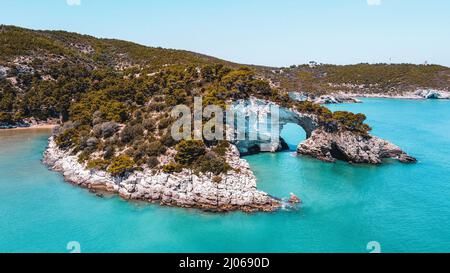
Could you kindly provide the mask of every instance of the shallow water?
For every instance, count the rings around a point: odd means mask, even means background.
[[[366,114],[374,134],[392,141],[420,160],[418,164],[406,165],[391,161],[381,166],[354,166],[342,162],[330,164],[304,157],[294,157],[291,152],[258,155],[246,157],[257,175],[260,188],[276,196],[287,197],[291,191],[300,196],[304,203],[302,210],[251,214],[239,213],[213,214],[197,211],[127,202],[115,197],[102,199],[84,190],[63,182],[61,175],[47,170],[40,161],[47,142],[49,131],[0,131],[0,252],[68,252],[66,246],[69,241],[79,241],[82,252],[367,252],[366,246],[369,241],[379,241],[383,252],[450,252],[450,127],[450,101],[419,101],[376,99],[364,99],[365,104],[333,105],[332,110],[345,109]],[[282,133],[293,149],[304,136],[304,132],[298,127],[290,125]]]

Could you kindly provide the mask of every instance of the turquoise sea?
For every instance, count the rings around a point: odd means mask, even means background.
[[[292,192],[301,197],[304,203],[300,210],[250,214],[241,213],[215,214],[198,211],[127,202],[115,197],[101,199],[86,191],[63,182],[61,175],[47,170],[40,160],[47,144],[48,131],[0,131],[0,252],[68,252],[66,245],[72,241],[79,242],[82,252],[369,252],[366,248],[369,241],[379,242],[382,252],[450,252],[450,102],[376,99],[364,99],[364,103],[331,106],[332,110],[344,109],[367,114],[374,134],[394,142],[419,159],[418,165],[404,165],[390,160],[381,166],[355,166],[340,162],[331,164],[304,157],[296,157],[290,152],[257,155],[246,157],[258,178],[260,188],[276,196],[286,197]],[[293,147],[305,137],[301,128],[289,124],[282,134]]]

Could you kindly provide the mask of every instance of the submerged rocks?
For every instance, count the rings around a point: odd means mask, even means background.
[[[291,193],[290,192],[290,197],[288,201],[289,203],[293,204],[297,204],[301,203],[301,199],[296,196],[295,194]]]
[[[124,178],[113,177],[107,172],[87,169],[84,164],[80,164],[77,157],[58,148],[54,140],[50,137],[49,146],[44,155],[44,162],[54,170],[62,173],[66,181],[92,190],[96,192],[109,192],[118,194],[123,198],[129,200],[140,200],[163,205],[193,208],[215,211],[225,211],[240,210],[248,212],[255,211],[273,211],[279,208],[280,202],[264,192],[257,190],[255,177],[246,161],[239,158],[239,152],[233,145],[227,155],[227,161],[234,170],[220,176],[220,181],[211,174],[204,174],[196,175],[190,170],[185,169],[181,173],[173,174],[168,174],[160,171],[155,173],[151,170],[136,171]]]
[[[404,153],[400,154],[396,156],[393,157],[395,158],[401,162],[404,163],[416,163],[417,161],[417,159],[413,157],[406,154],[407,153]]]
[[[313,132],[312,136],[305,141],[299,144],[297,151],[299,154],[311,156],[327,162],[333,162],[337,160],[341,160],[354,163],[359,163],[380,164],[384,158],[393,158],[405,163],[411,163],[416,162],[416,159],[408,155],[397,146],[385,140],[371,136],[364,136],[348,131],[340,131],[332,133],[320,129]]]

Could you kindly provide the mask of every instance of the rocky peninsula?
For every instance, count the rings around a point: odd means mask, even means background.
[[[52,170],[62,173],[66,181],[91,190],[95,192],[105,192],[118,194],[126,200],[139,200],[163,205],[190,208],[195,208],[209,211],[222,212],[239,210],[247,212],[262,211],[268,212],[276,210],[285,205],[295,207],[298,202],[283,201],[257,189],[257,180],[246,160],[240,157],[243,154],[263,152],[275,152],[283,150],[285,146],[282,138],[275,142],[259,141],[240,141],[232,142],[227,148],[224,159],[230,168],[219,174],[214,174],[210,172],[197,172],[188,167],[183,168],[177,172],[168,171],[164,168],[160,169],[142,168],[127,172],[126,175],[118,176],[106,171],[88,167],[88,162],[80,162],[80,154],[71,149],[60,149],[53,135],[49,140],[49,145],[44,155],[44,161]],[[369,135],[362,135],[342,128],[335,131],[328,131],[320,124],[319,117],[313,114],[299,112],[298,109],[281,107],[279,118],[279,131],[288,123],[293,123],[302,127],[307,135],[307,139],[298,146],[297,154],[310,156],[326,162],[332,162],[339,160],[355,163],[380,164],[384,158],[392,158],[404,163],[411,163],[417,160],[408,155],[395,145],[385,140]],[[239,115],[247,117],[253,113],[265,114],[271,106],[277,105],[273,102],[254,98],[249,100],[240,100],[235,104],[242,106]],[[261,146],[271,144],[271,150],[262,150]],[[288,200],[298,200],[294,195]]]
[[[49,145],[44,155],[43,162],[53,170],[62,173],[67,182],[95,191],[119,194],[123,198],[127,200],[138,200],[170,206],[175,206],[187,208],[196,208],[204,210],[222,212],[240,210],[247,212],[260,211],[273,211],[281,207],[281,201],[272,197],[264,192],[257,190],[256,179],[247,162],[239,157],[239,153],[235,147],[231,145],[226,157],[228,163],[234,169],[240,171],[230,171],[219,176],[205,174],[197,175],[192,170],[184,169],[179,173],[173,174],[145,169],[141,171],[135,171],[124,177],[115,177],[104,171],[86,169],[86,164],[80,164],[76,155],[72,155],[69,151],[62,151],[56,144],[52,136],[49,140]]]

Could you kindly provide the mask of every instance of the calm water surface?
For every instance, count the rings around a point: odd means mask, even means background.
[[[276,196],[285,197],[291,192],[300,196],[305,203],[300,211],[282,211],[268,214],[260,213],[248,215],[240,212],[221,215],[195,211],[126,202],[116,197],[101,199],[84,190],[63,182],[61,175],[49,171],[40,162],[50,131],[0,131],[0,252],[67,252],[66,246],[69,241],[79,241],[82,252],[367,252],[366,246],[369,241],[379,241],[384,252],[450,252],[450,101],[425,101],[365,99],[364,103],[332,106],[332,110],[347,110],[366,113],[374,134],[394,142],[421,161],[416,165],[405,165],[391,161],[381,166],[353,166],[342,162],[330,164],[304,157],[296,157],[290,152],[257,155],[246,157],[258,178],[260,188]],[[289,124],[282,133],[293,149],[305,136],[301,128]]]

